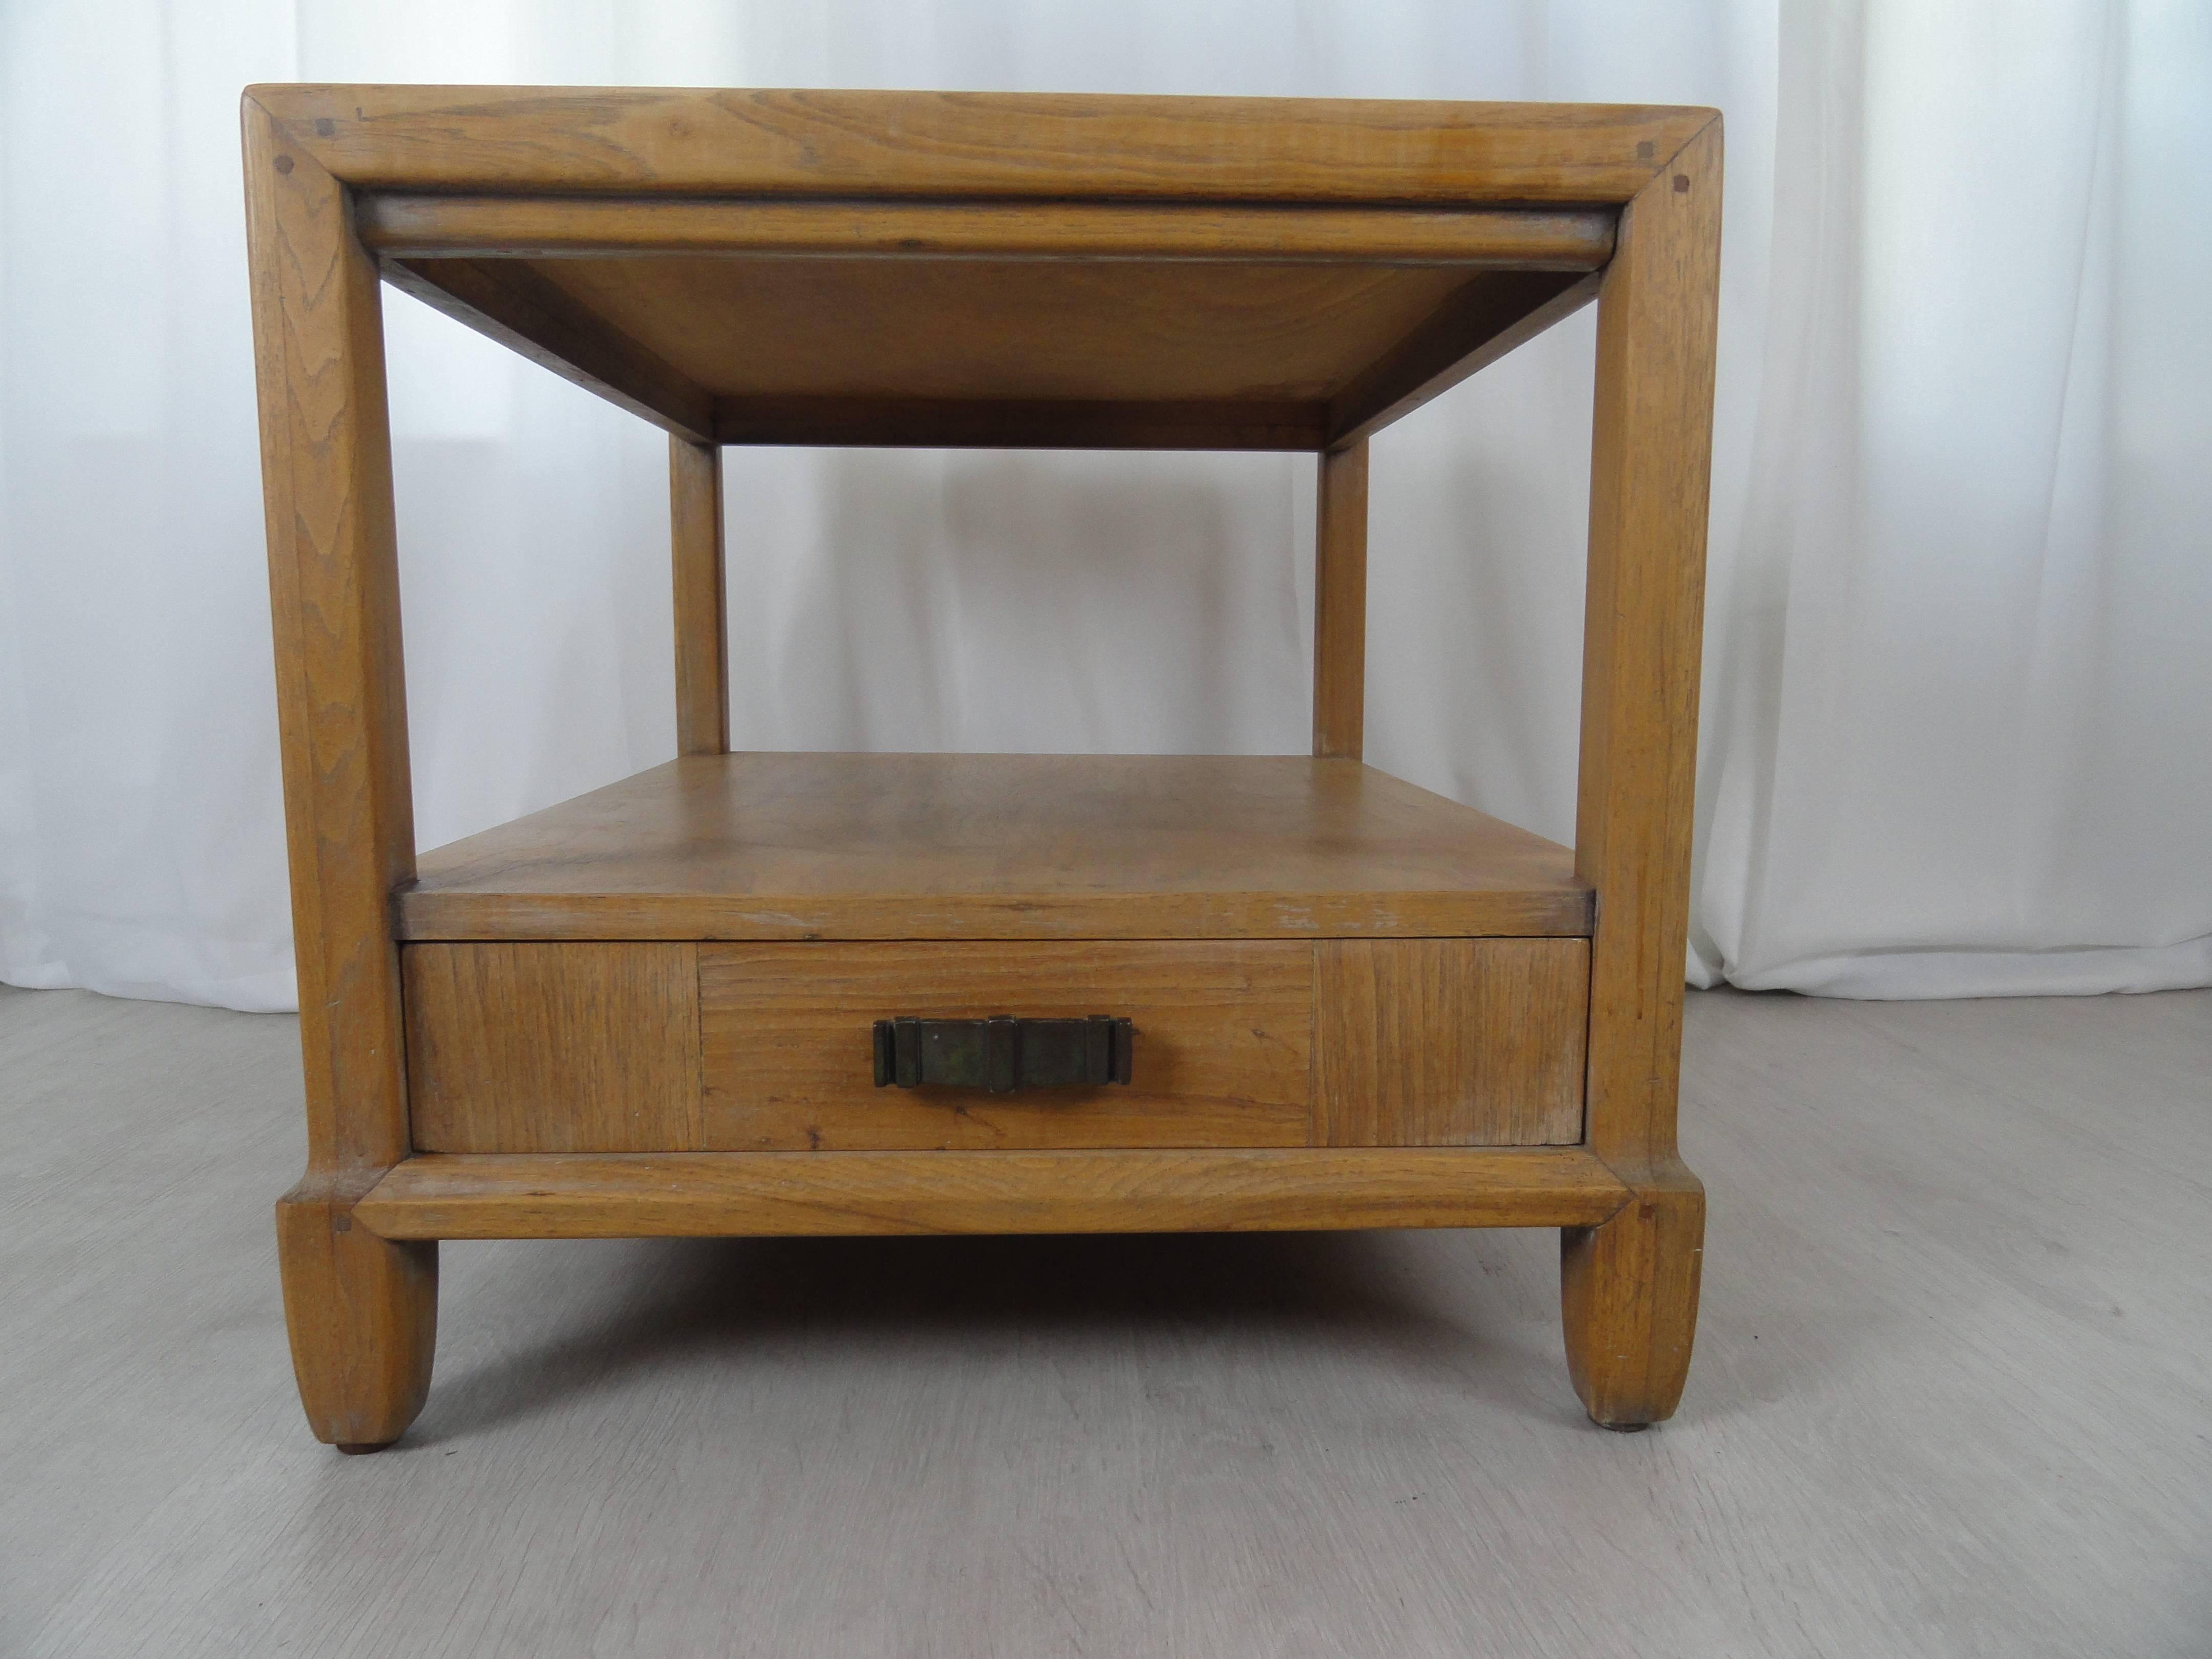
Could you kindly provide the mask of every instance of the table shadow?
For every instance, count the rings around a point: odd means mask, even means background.
[[[535,1416],[586,1395],[629,1386],[641,1376],[712,1355],[731,1365],[736,1387],[747,1364],[805,1362],[805,1342],[855,1334],[905,1347],[925,1364],[947,1343],[977,1352],[998,1350],[1011,1334],[1087,1339],[1171,1334],[1285,1339],[1365,1356],[1433,1377],[1516,1412],[1580,1421],[1559,1352],[1545,1353],[1552,1375],[1537,1399],[1529,1388],[1528,1275],[1549,1269],[1550,1252],[1498,1245],[1499,1234],[1269,1233],[878,1238],[659,1240],[495,1247],[513,1253],[472,1273],[455,1316],[510,1297],[576,1297],[577,1322],[438,1377],[422,1420],[403,1444],[422,1446]],[[1491,1250],[1455,1267],[1436,1255],[1442,1239],[1487,1240]],[[578,1252],[598,1257],[576,1274]]]

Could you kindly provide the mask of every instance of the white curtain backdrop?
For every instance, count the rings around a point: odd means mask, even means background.
[[[293,1002],[239,178],[236,92],[253,80],[805,85],[1684,102],[1727,112],[1728,198],[1692,980],[1877,997],[2099,990],[2212,983],[2212,11],[2197,0],[852,0],[811,5],[608,0],[0,0],[0,979],[269,1009]],[[746,747],[1297,752],[1305,745],[1313,465],[1306,458],[732,451],[728,455],[736,742]],[[618,778],[673,753],[664,443],[659,433],[389,292],[386,302],[418,828],[428,847]],[[1381,437],[1375,448],[1368,755],[1376,764],[1561,840],[1571,839],[1593,327],[1586,312]]]

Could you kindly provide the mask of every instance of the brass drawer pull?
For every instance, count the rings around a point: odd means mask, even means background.
[[[984,1018],[941,1019],[906,1017],[877,1020],[873,1029],[874,1081],[877,1086],[949,1086],[1006,1093],[1023,1087],[1127,1084],[1132,1079],[1133,1024],[1127,1018],[1101,1016],[1072,1018],[1036,1018],[996,1016]]]

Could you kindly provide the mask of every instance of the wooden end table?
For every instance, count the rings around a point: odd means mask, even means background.
[[[1721,200],[1721,121],[1699,109],[1076,96],[275,86],[249,89],[243,112],[259,397],[310,1149],[307,1177],[276,1206],[285,1307],[300,1389],[316,1436],[352,1451],[392,1443],[425,1401],[434,1346],[438,1239],[1534,1225],[1560,1227],[1568,1365],[1591,1418],[1631,1429],[1675,1409],[1692,1343],[1705,1205],[1674,1142]],[[1313,756],[1236,758],[729,754],[720,447],[736,443],[1304,450],[1320,457]],[[670,432],[678,760],[420,858],[414,847],[378,280],[386,279]],[[1577,829],[1571,852],[1361,763],[1368,437],[1594,297],[1599,314]]]

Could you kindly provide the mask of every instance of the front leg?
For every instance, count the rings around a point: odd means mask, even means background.
[[[350,1198],[304,1183],[276,1205],[277,1238],[286,1320],[300,1397],[317,1438],[349,1453],[374,1451],[397,1440],[419,1413],[428,1395],[434,1350],[438,1248],[434,1242],[390,1242],[352,1221]]]
[[[1592,1420],[1610,1430],[1635,1431],[1673,1415],[1680,1399],[1691,1357],[1698,1300],[1705,1207],[1703,1184],[1677,1161],[1630,1182],[1634,1195],[1619,1212],[1598,1227],[1561,1230],[1562,1302],[1568,1363],[1573,1384]]]

